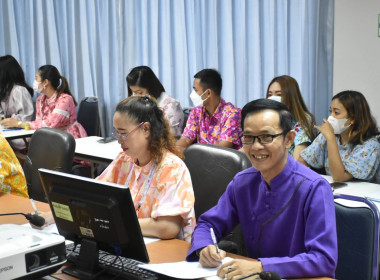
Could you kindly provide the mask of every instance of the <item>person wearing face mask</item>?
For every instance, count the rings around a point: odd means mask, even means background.
[[[34,81],[33,88],[37,93],[43,93],[43,95],[39,96],[36,101],[36,120],[28,122],[30,125],[30,129],[37,129],[43,127],[50,127],[63,130],[72,134],[76,138],[86,137],[87,135],[85,129],[77,121],[77,115],[75,107],[77,104],[71,93],[68,83],[65,77],[61,76],[57,68],[51,65],[44,65],[39,68],[36,74],[36,80]],[[10,126],[15,127],[25,127],[25,121],[21,122],[12,118],[10,121]]]
[[[330,108],[330,115],[328,119],[324,119],[324,123],[316,127],[321,133],[313,142],[312,144],[302,151],[299,161],[304,164],[318,169],[324,168],[327,175],[331,175],[334,181],[347,181],[353,179],[358,179],[373,182],[380,183],[380,179],[378,175],[380,163],[380,144],[377,139],[379,132],[376,122],[371,114],[370,109],[366,100],[362,93],[355,91],[343,91],[333,96]]]
[[[179,139],[182,133],[182,129],[184,120],[184,113],[179,101],[168,95],[165,91],[163,86],[157,77],[154,73],[149,67],[145,66],[139,66],[132,69],[126,78],[128,89],[128,96],[137,95],[143,95],[148,94],[156,99],[159,107],[163,110],[166,118],[167,118],[172,129],[175,137]]]
[[[189,115],[187,123],[181,138],[176,142],[179,149],[183,150],[196,141],[199,143],[205,143],[237,149],[241,148],[241,139],[240,141],[241,129],[240,123],[241,115],[241,109],[236,107],[232,103],[228,103],[221,97],[222,81],[220,74],[215,69],[203,69],[194,76],[193,89],[190,96],[194,106]]]
[[[33,95],[33,90],[26,82],[23,70],[15,58],[11,55],[8,55],[0,57],[0,119],[1,117],[0,125],[5,128],[11,128],[14,124],[20,123],[23,121],[31,121],[34,113],[33,103],[32,99]],[[25,153],[26,151],[26,147],[25,142],[21,139],[8,141],[17,154],[18,152]],[[16,122],[12,120],[16,120]]]
[[[293,143],[288,152],[298,161],[301,151],[311,144],[318,132],[312,127],[315,123],[315,119],[308,109],[302,97],[297,81],[293,77],[286,75],[282,75],[272,79],[268,86],[266,98],[281,102],[287,106],[296,121],[294,128],[296,135]]]

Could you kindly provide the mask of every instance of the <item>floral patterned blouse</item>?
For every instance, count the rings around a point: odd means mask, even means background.
[[[305,143],[309,144],[313,142],[312,141],[308,136],[306,133],[305,129],[302,127],[300,122],[297,122],[294,127],[293,129],[295,130],[296,134],[294,141],[294,142],[290,148],[289,151],[289,153],[293,155],[293,154],[295,147],[295,146],[300,145]],[[314,136],[318,134],[318,131],[315,129],[313,129]],[[311,124],[312,120],[311,117],[307,116],[308,119]]]
[[[82,125],[77,122],[77,115],[74,101],[72,97],[68,94],[64,93],[60,94],[58,100],[56,92],[52,97],[49,98],[45,95],[39,96],[36,101],[36,120],[31,122],[30,123],[30,129],[37,129],[43,127],[49,127],[59,129],[68,132],[74,136],[74,138],[78,138],[87,137],[87,134],[85,130]]]
[[[12,149],[5,138],[0,135],[0,184],[1,192],[8,193],[29,198],[28,193],[26,181],[23,170]]]
[[[339,153],[346,171],[350,173],[354,178],[379,183],[380,181],[376,181],[376,177],[380,164],[380,144],[375,137],[368,139],[364,143],[353,146],[352,144],[340,144],[340,137],[336,136],[336,140],[338,144]],[[331,175],[328,159],[327,141],[323,134],[319,134],[317,138],[313,142],[313,143],[301,152],[301,157],[311,166],[315,168],[325,168],[327,175]]]
[[[166,151],[160,163],[157,166],[153,161],[142,167],[138,166],[131,157],[122,152],[116,158],[97,179],[100,180],[128,186],[136,208],[141,204],[138,213],[138,218],[156,218],[162,216],[181,216],[183,220],[183,226],[178,238],[185,240],[189,242],[196,223],[194,209],[194,205],[195,199],[190,174],[186,166],[182,160],[170,152]]]
[[[224,99],[221,99],[219,105],[214,113],[210,118],[204,106],[194,107],[191,111],[186,126],[182,135],[194,141],[196,138],[198,143],[216,144],[222,141],[233,142],[233,149],[240,149],[242,145],[240,138],[242,134],[240,123],[241,119],[241,109],[236,107],[231,103],[226,103]]]
[[[164,92],[163,92],[159,98],[157,99],[157,103],[159,107],[163,110],[165,116],[168,120],[170,125],[171,126],[175,137],[180,137],[182,133],[182,129],[184,120],[184,114],[181,106],[179,101],[173,98]]]

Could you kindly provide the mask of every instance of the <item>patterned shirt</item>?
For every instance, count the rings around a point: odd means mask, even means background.
[[[117,157],[97,179],[122,185],[128,186],[136,208],[140,204],[141,206],[138,212],[138,218],[156,218],[162,216],[181,216],[183,220],[182,230],[179,234],[178,238],[183,239],[189,242],[196,223],[195,219],[194,206],[195,199],[190,174],[186,166],[182,160],[170,152],[166,151],[161,161],[157,166],[153,161],[142,167],[137,165],[132,158],[121,152]],[[144,198],[145,188],[148,189]]]
[[[232,142],[234,150],[242,147],[240,137],[242,133],[240,124],[241,118],[241,109],[236,107],[231,103],[226,103],[224,99],[221,99],[219,105],[214,113],[210,118],[204,106],[194,107],[191,111],[186,126],[182,135],[183,136],[192,140],[196,139],[198,143],[206,143],[215,145],[219,142],[223,141]]]
[[[354,146],[351,144],[340,144],[340,137],[337,136],[336,139],[338,146],[339,153],[341,157],[345,170],[351,174],[354,178],[369,181],[375,181],[375,176],[379,168],[380,158],[380,144],[375,137],[369,139],[360,144]],[[328,159],[327,141],[323,134],[319,134],[319,135],[313,142],[313,143],[301,152],[301,157],[311,166],[315,168],[325,168],[327,175],[331,175]],[[376,182],[380,184],[380,181]]]
[[[300,122],[297,122],[294,126],[293,130],[295,130],[296,134],[294,141],[294,142],[289,149],[289,153],[292,155],[293,155],[295,147],[295,146],[300,145],[305,143],[308,145],[312,143],[312,141],[308,136],[305,129],[302,126]],[[312,119],[309,115],[306,115],[307,118],[312,127],[314,126],[314,122],[313,124]],[[314,136],[318,134],[318,131],[315,129],[313,129]]]
[[[163,92],[159,98],[157,99],[157,103],[159,107],[163,110],[164,113],[166,118],[167,118],[172,129],[175,137],[180,137],[182,133],[182,128],[184,119],[184,115],[180,102]]]
[[[30,129],[37,129],[43,127],[49,127],[63,130],[71,134],[76,138],[87,137],[87,134],[85,130],[82,125],[77,122],[77,115],[73,98],[68,94],[62,93],[57,100],[57,95],[56,93],[48,99],[46,95],[39,96],[36,101],[36,120],[31,122],[30,123]]]
[[[28,193],[25,176],[24,175],[23,170],[12,149],[5,138],[0,135],[0,182],[1,192],[8,193],[28,198]]]

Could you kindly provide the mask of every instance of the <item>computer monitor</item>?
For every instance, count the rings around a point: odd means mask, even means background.
[[[74,272],[68,271],[69,274],[82,273],[82,268],[87,274],[89,269],[96,273],[98,261],[98,249],[104,250],[113,254],[135,259],[144,262],[150,262],[146,249],[133,202],[131,196],[130,191],[128,187],[65,173],[40,168],[39,171],[42,184],[50,205],[59,233],[67,239],[81,244],[80,254],[79,258],[81,261],[75,264]],[[96,257],[92,257],[95,253]]]

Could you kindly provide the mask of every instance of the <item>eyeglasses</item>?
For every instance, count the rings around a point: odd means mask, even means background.
[[[243,135],[241,138],[242,144],[249,145],[251,145],[255,143],[256,139],[258,139],[259,143],[262,144],[269,144],[273,142],[274,138],[278,137],[282,135],[284,135],[288,132],[280,132],[282,133],[272,135],[270,134],[264,134],[256,136],[250,135]]]
[[[128,136],[138,129],[144,122],[142,122],[138,125],[128,133],[124,135],[123,134],[119,134],[116,130],[113,130],[111,134],[112,136],[113,137],[121,140],[124,141],[126,140]]]

